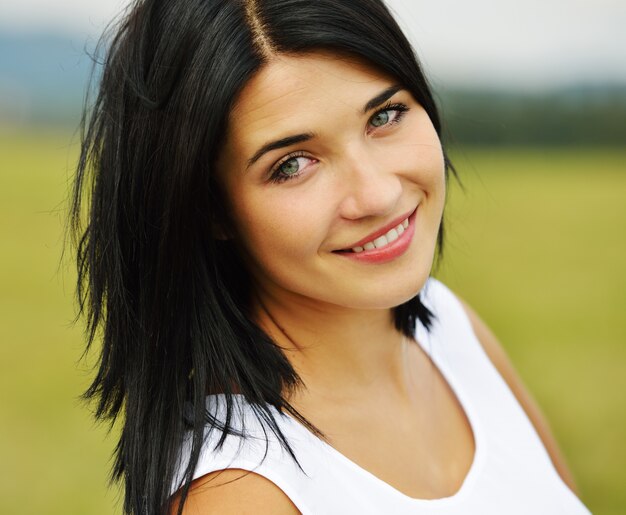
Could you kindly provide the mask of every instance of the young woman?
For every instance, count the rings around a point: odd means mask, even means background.
[[[384,4],[378,0],[144,0],[133,4],[115,32],[108,51],[94,109],[83,121],[82,149],[75,185],[72,223],[78,239],[79,299],[91,329],[88,347],[102,330],[103,346],[98,374],[84,396],[98,401],[97,417],[122,420],[113,477],[125,483],[125,513],[254,514],[438,514],[589,513],[573,493],[573,483],[546,425],[490,331],[467,305],[430,274],[444,242],[442,220],[450,165],[440,142],[441,126],[430,90],[409,44]],[[86,226],[81,224],[85,194],[89,203]]]

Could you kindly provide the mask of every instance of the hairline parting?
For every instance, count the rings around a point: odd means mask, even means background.
[[[257,0],[244,0],[245,6],[245,19],[252,33],[254,44],[263,58],[270,59],[278,53],[275,47],[268,36],[264,28],[259,11]]]

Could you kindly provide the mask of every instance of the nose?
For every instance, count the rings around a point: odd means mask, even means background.
[[[402,195],[402,185],[400,177],[389,164],[389,160],[362,145],[353,145],[343,153],[337,174],[338,188],[341,193],[340,214],[343,218],[354,220],[366,217],[383,217],[395,212]]]

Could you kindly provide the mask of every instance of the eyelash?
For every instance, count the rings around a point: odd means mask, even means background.
[[[270,182],[277,183],[282,183],[286,181],[294,179],[300,176],[300,172],[293,175],[286,176],[280,174],[281,167],[287,162],[299,157],[307,157],[303,151],[298,151],[284,157],[273,169],[271,172]],[[388,102],[385,106],[378,110],[371,116],[369,120],[386,111],[396,111],[397,114],[391,121],[384,125],[376,128],[387,127],[399,123],[402,119],[405,113],[411,109],[405,103],[394,103]]]

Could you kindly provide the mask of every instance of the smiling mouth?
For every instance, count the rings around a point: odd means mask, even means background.
[[[367,242],[361,246],[336,251],[334,252],[347,253],[359,253],[370,250],[383,248],[399,238],[409,226],[409,217],[408,217],[386,233],[372,240]]]

